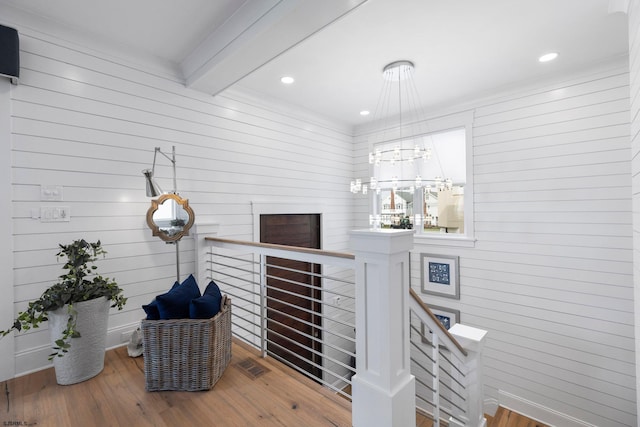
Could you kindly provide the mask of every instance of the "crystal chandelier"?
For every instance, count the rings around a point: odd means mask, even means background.
[[[350,182],[350,191],[355,194],[359,193],[366,194],[370,191],[380,194],[381,190],[390,190],[394,193],[401,191],[413,193],[417,189],[425,189],[429,191],[439,191],[452,188],[453,183],[451,179],[444,176],[436,145],[426,128],[425,117],[421,110],[421,106],[413,78],[414,66],[410,61],[403,60],[391,63],[384,67],[383,72],[384,84],[376,110],[376,116],[385,116],[387,119],[373,118],[382,124],[381,130],[373,134],[376,141],[372,142],[372,150],[368,155],[371,172],[370,180],[355,179]],[[413,117],[406,117],[406,113],[412,113]],[[391,116],[392,111],[397,111],[397,115]]]

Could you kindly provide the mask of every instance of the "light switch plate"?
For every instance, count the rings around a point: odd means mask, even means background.
[[[40,222],[70,222],[70,207],[41,207],[40,216]]]
[[[55,185],[41,185],[41,201],[63,201],[63,186]]]

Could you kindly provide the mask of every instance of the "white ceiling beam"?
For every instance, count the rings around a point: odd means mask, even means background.
[[[259,0],[247,0],[240,9],[221,26],[214,31],[182,62],[181,66],[186,86],[214,95],[227,88],[357,7],[369,0]]]

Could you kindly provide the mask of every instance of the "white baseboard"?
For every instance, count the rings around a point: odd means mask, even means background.
[[[483,406],[483,411],[484,413],[493,417],[496,413],[499,406],[499,403],[497,399],[489,398],[485,398]]]
[[[535,420],[553,427],[555,426],[562,427],[597,427],[595,425],[536,403],[504,391],[499,390],[499,405]]]

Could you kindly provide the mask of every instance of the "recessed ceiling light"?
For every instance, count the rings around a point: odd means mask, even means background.
[[[362,110],[364,111],[360,111],[360,115],[362,116],[366,116],[370,114],[370,111],[366,110]]]
[[[281,78],[281,82],[284,84],[291,84],[295,81],[293,77],[289,76],[285,76]]]
[[[539,62],[548,62],[553,60],[557,58],[559,53],[553,52],[542,55],[538,58]]]

